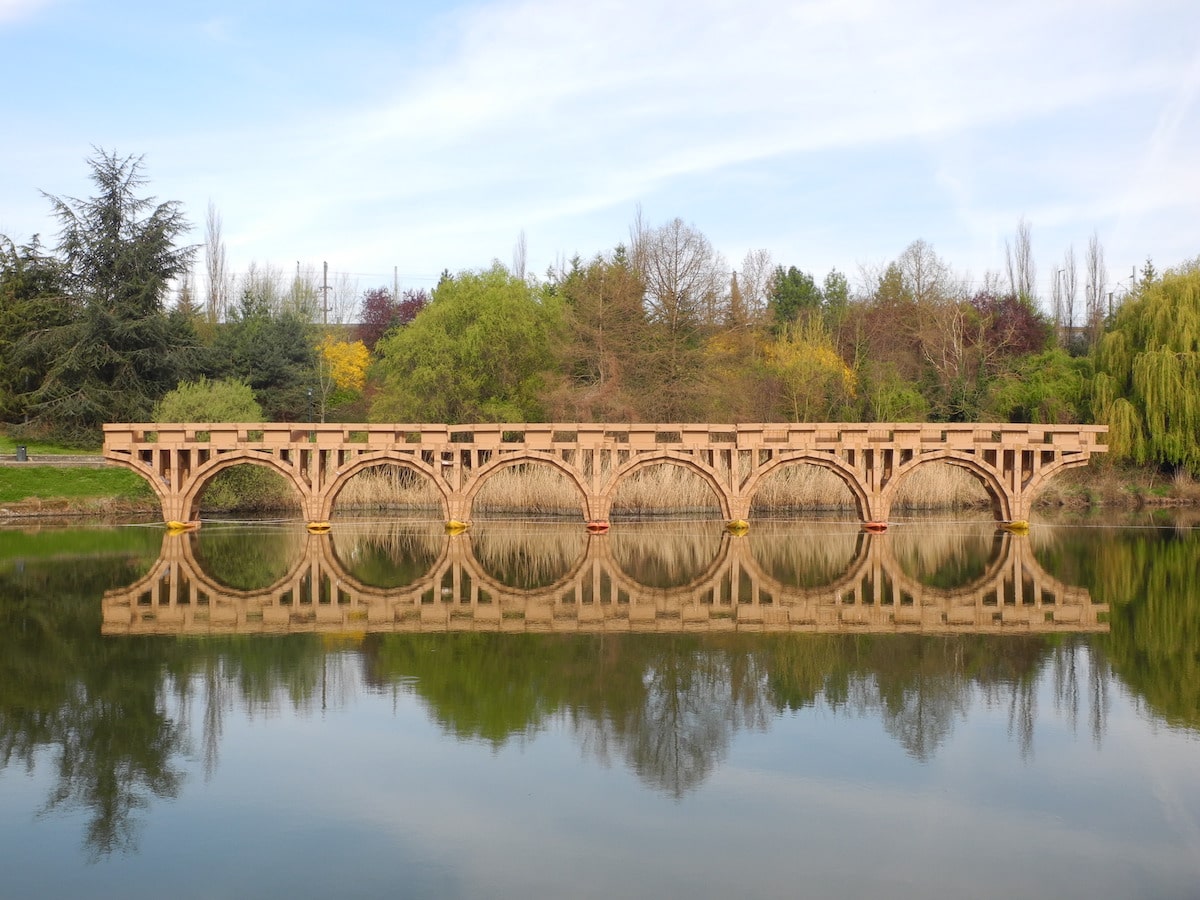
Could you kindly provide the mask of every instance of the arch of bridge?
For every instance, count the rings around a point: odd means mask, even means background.
[[[722,515],[727,519],[731,517],[732,499],[716,471],[686,451],[670,450],[657,450],[637,454],[615,470],[600,495],[599,502],[598,518],[607,519],[610,514],[614,496],[622,481],[640,469],[656,465],[674,465],[688,469],[699,475],[712,490],[717,500]]]
[[[369,468],[391,465],[409,469],[425,476],[438,492],[440,498],[443,516],[449,518],[450,499],[447,487],[433,467],[409,453],[403,453],[393,450],[382,450],[364,453],[356,457],[344,467],[338,469],[334,478],[322,491],[320,511],[320,519],[327,520],[332,515],[333,507],[337,497],[352,477]]]
[[[798,450],[796,451],[779,451],[775,457],[755,471],[747,480],[742,488],[746,501],[747,509],[752,508],[754,495],[758,490],[763,479],[785,466],[796,464],[808,464],[827,469],[839,478],[849,489],[854,500],[860,517],[864,521],[868,521],[874,517],[876,511],[871,508],[869,493],[866,486],[861,480],[856,470],[834,454],[810,450]]]
[[[155,494],[163,508],[167,508],[171,495],[169,491],[153,473],[147,470],[145,466],[127,459],[106,457],[106,460],[134,472],[147,482]]]
[[[524,464],[548,465],[565,475],[578,491],[581,501],[581,511],[587,519],[596,518],[592,515],[591,504],[591,494],[581,474],[576,468],[550,452],[524,449],[510,451],[492,458],[473,473],[464,492],[464,506],[466,514],[470,514],[475,497],[487,479],[502,469]]]
[[[1051,477],[1067,469],[1086,466],[1090,463],[1088,458],[1077,458],[1060,455],[1052,462],[1040,468],[1024,487],[1023,495],[1032,500],[1045,482]]]
[[[898,467],[880,493],[881,506],[885,515],[890,510],[899,487],[910,473],[920,466],[936,462],[943,462],[967,470],[977,477],[995,504],[998,517],[1001,521],[1012,521],[1015,499],[1003,482],[1000,473],[973,453],[959,450],[939,449],[922,452]]]
[[[280,473],[295,489],[301,510],[306,510],[311,489],[298,475],[295,469],[275,456],[248,449],[234,449],[211,458],[199,466],[188,476],[179,495],[186,519],[193,519],[200,493],[210,480],[222,470],[238,465],[249,464],[264,467]]]

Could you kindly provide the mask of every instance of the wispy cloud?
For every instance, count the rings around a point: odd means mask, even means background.
[[[1187,149],[1200,141],[1194,109],[1199,80],[1193,37],[1153,41],[1146,22],[1174,21],[1181,36],[1200,32],[1200,13],[1189,0],[963,4],[942,0],[829,2],[602,0],[584,5],[533,0],[464,5],[435,14],[402,7],[307,23],[299,15],[282,31],[256,7],[214,7],[197,27],[206,40],[180,49],[179,81],[164,73],[163,94],[181,99],[187,114],[130,116],[114,98],[99,135],[87,134],[78,146],[112,141],[147,152],[157,192],[182,199],[197,217],[212,197],[239,261],[338,256],[337,266],[360,271],[401,268],[430,274],[507,257],[519,229],[528,230],[531,267],[538,271],[559,254],[594,253],[622,240],[636,202],[660,217],[682,216],[718,237],[731,260],[766,241],[778,260],[824,269],[899,251],[912,239],[924,236],[960,266],[982,271],[1022,214],[1058,255],[1068,238],[1136,219],[1140,243],[1153,234],[1167,259],[1185,253],[1182,235],[1154,226],[1158,216],[1200,196],[1200,179]],[[56,153],[73,126],[61,118],[51,128]],[[30,4],[0,0],[0,11]]]

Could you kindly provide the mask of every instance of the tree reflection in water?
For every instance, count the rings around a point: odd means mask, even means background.
[[[0,764],[34,767],[53,757],[57,780],[45,808],[85,807],[90,816],[85,842],[95,857],[135,846],[138,811],[183,789],[183,757],[199,745],[209,773],[217,763],[224,716],[236,709],[249,716],[350,704],[361,690],[412,694],[449,735],[501,745],[564,726],[594,759],[621,762],[652,788],[677,799],[703,783],[726,758],[738,731],[768,729],[783,712],[819,706],[835,715],[878,716],[884,730],[917,760],[933,760],[962,720],[979,704],[1006,711],[1013,740],[1026,758],[1034,753],[1037,686],[1048,677],[1056,708],[1073,726],[1086,712],[1087,728],[1097,742],[1103,737],[1113,671],[1156,714],[1175,726],[1200,729],[1200,586],[1195,532],[1045,530],[1027,538],[1047,571],[1085,586],[1112,610],[1112,635],[848,633],[685,633],[681,618],[673,634],[506,634],[498,608],[492,631],[447,629],[453,618],[438,617],[440,633],[377,632],[366,617],[320,635],[311,617],[302,619],[314,633],[262,637],[232,633],[185,639],[166,634],[104,638],[113,610],[98,601],[103,592],[157,571],[143,553],[90,556],[28,552],[18,561],[0,557]],[[360,528],[334,537],[337,562],[355,579],[378,579],[384,594],[420,580],[419,567],[446,560],[447,537],[424,526],[376,533]],[[677,530],[629,530],[610,547],[629,589],[644,563],[654,603],[708,571],[731,540],[713,529],[689,547]],[[540,560],[536,533],[479,530],[470,543],[489,585],[551,586],[578,568],[586,537],[558,528]],[[836,532],[825,550],[811,532],[772,528],[752,553],[762,571],[811,589],[806,560],[835,582],[862,555],[864,537]],[[949,536],[935,535],[928,550],[897,552],[908,577],[944,584],[955,571],[966,581],[996,567],[978,554],[1007,544],[974,532],[966,541],[968,562],[955,561]],[[214,614],[223,601],[245,613],[249,588],[279,583],[282,563],[260,548],[230,556],[220,580],[205,574],[204,591],[232,584],[248,587],[204,601]],[[213,565],[214,548],[247,543],[247,532],[179,537],[204,549],[191,557]],[[128,606],[130,627],[152,620],[159,606]],[[413,608],[440,613],[443,598],[430,595]],[[719,591],[709,596],[711,622],[721,623]],[[279,538],[277,551],[294,554],[294,537]],[[340,601],[333,586],[323,597],[333,611]],[[202,709],[202,722],[188,720],[189,709]]]

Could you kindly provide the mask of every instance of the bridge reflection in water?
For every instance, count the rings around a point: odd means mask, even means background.
[[[1066,584],[1046,572],[1036,559],[1028,537],[996,532],[984,571],[957,587],[935,587],[910,574],[898,559],[898,535],[858,533],[849,537],[848,563],[821,585],[789,584],[764,567],[750,539],[721,534],[708,566],[681,585],[650,587],[629,574],[614,551],[614,535],[579,537],[581,551],[563,574],[542,587],[516,587],[503,583],[482,564],[469,534],[437,536],[427,573],[402,587],[377,587],[362,582],[338,556],[352,557],[330,534],[306,535],[290,571],[265,589],[239,590],[221,584],[200,564],[196,535],[166,535],[159,558],[146,576],[127,588],[105,592],[102,631],[108,635],[491,631],[496,632],[754,632],[1039,633],[1108,631],[1108,605],[1093,602],[1087,589]]]

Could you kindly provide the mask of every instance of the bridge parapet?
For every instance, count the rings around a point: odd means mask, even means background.
[[[809,464],[827,468],[846,484],[864,521],[887,521],[899,482],[918,465],[940,461],[969,470],[985,485],[999,521],[1027,520],[1034,495],[1049,477],[1064,469],[1087,464],[1092,454],[1106,451],[1104,426],[989,423],[555,423],[439,424],[421,423],[147,423],[105,425],[104,457],[130,468],[149,480],[162,503],[166,521],[194,521],[203,484],[223,468],[242,463],[265,465],[282,473],[296,489],[309,521],[328,520],[337,494],[351,475],[373,465],[400,465],[428,477],[440,494],[447,518],[466,520],[480,483],[499,468],[528,462],[553,465],[576,485],[586,520],[607,520],[618,483],[646,465],[666,464],[689,468],[711,485],[723,514],[732,519],[748,519],[754,495],[763,478],[782,465]]]

